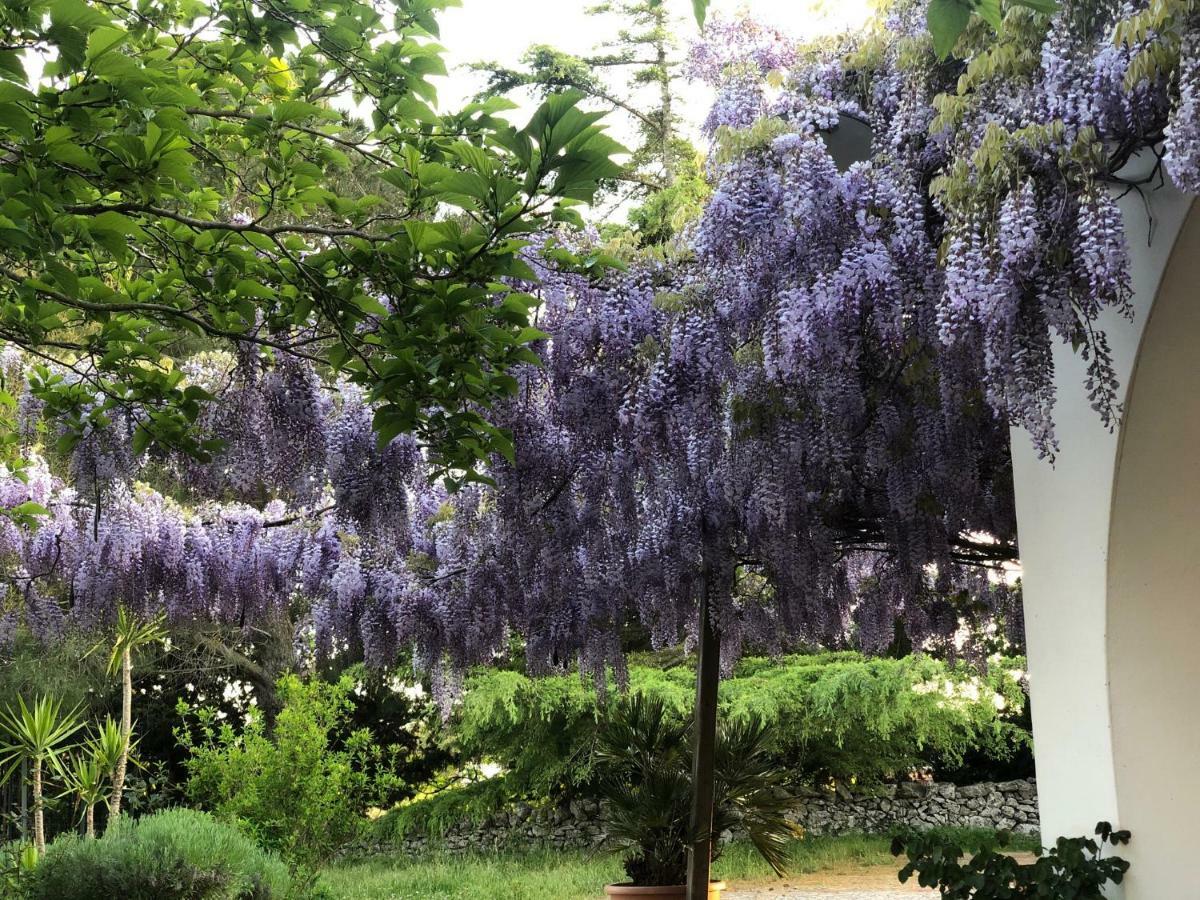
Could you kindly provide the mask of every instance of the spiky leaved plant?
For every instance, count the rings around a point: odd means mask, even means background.
[[[44,804],[44,776],[47,764],[53,765],[60,755],[68,750],[67,741],[83,726],[78,707],[64,712],[60,698],[44,695],[35,700],[32,705],[27,705],[23,697],[19,697],[17,707],[8,706],[0,712],[0,732],[5,742],[0,748],[0,767],[4,767],[0,781],[6,780],[23,761],[30,764],[33,804],[34,846],[39,856],[45,849]]]
[[[111,785],[119,762],[126,749],[124,734],[120,724],[110,715],[106,715],[103,721],[95,726],[88,743],[92,754],[98,762]]]
[[[132,664],[134,653],[145,646],[162,641],[166,636],[163,617],[159,615],[149,620],[142,620],[122,606],[118,611],[115,636],[109,658],[108,669],[110,674],[121,673],[122,701],[119,748],[111,776],[111,792],[109,800],[109,824],[119,818],[132,737]]]
[[[690,831],[692,725],[667,709],[663,701],[636,694],[620,702],[602,724],[597,736],[596,759],[609,844],[625,853],[625,870],[632,883],[640,886],[677,885],[686,881],[687,850],[697,836]],[[760,721],[750,719],[721,723],[715,754],[715,790],[712,838],[734,828],[743,833],[777,873],[783,873],[787,860],[787,844],[799,835],[799,829],[785,817],[792,798],[788,774],[772,756],[769,730]],[[714,857],[720,854],[720,844],[713,842]]]
[[[58,758],[56,768],[66,788],[66,793],[74,797],[83,808],[86,835],[89,839],[96,837],[95,824],[95,807],[107,797],[107,783],[108,770],[105,765],[105,760],[96,750],[94,744],[89,744],[85,751]]]

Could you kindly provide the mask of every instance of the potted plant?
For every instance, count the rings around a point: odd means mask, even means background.
[[[622,852],[628,882],[605,887],[609,897],[677,898],[685,895],[687,852],[693,838],[689,826],[691,793],[691,725],[669,714],[661,701],[636,694],[618,704],[599,730],[596,749],[597,772],[608,845]],[[772,755],[768,731],[760,721],[751,719],[723,724],[719,731],[715,755],[715,798],[712,836],[733,830],[743,833],[778,874],[783,874],[788,843],[801,833],[786,817],[792,798],[786,773]],[[724,884],[712,882],[709,900],[719,900]],[[714,858],[720,853],[720,843],[713,841]]]

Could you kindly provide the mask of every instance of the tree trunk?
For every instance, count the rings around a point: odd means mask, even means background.
[[[86,824],[86,837],[90,839],[95,839],[95,808],[94,804],[88,803],[86,806],[85,820]]]
[[[121,718],[122,750],[112,775],[112,792],[109,804],[109,825],[120,816],[123,790],[126,774],[131,740],[132,724],[132,667],[131,650],[127,647],[122,654],[122,709]]]
[[[29,811],[29,780],[28,763],[27,759],[22,759],[20,766],[20,783],[19,787],[20,799],[20,828],[22,837],[28,836],[30,830]]]
[[[655,48],[659,79],[661,112],[660,132],[658,136],[661,161],[663,168],[663,184],[669,186],[673,183],[672,148],[671,144],[673,108],[668,55],[666,42],[667,16],[664,6],[660,5],[655,11],[656,33]]]
[[[43,807],[42,762],[41,757],[34,757],[32,767],[33,820],[34,840],[34,846],[39,856],[45,853],[45,837]]]
[[[700,633],[694,726],[695,730],[692,787],[691,833],[695,839],[689,849],[688,863],[687,900],[708,900],[711,862],[714,791],[714,763],[719,675],[720,640],[710,617],[707,575],[702,573],[700,584]]]

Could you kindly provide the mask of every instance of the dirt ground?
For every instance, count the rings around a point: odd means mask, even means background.
[[[856,866],[829,870],[779,879],[731,884],[723,896],[723,900],[901,900],[905,897],[937,897],[938,891],[918,887],[913,879],[902,885],[898,880],[895,866],[868,867]],[[1012,854],[1022,862],[1032,861],[1035,856],[1027,853]]]
[[[918,888],[912,881],[907,885],[899,884],[894,867],[858,867],[828,870],[815,873],[755,882],[740,882],[732,885],[724,894],[724,900],[827,900],[894,900],[906,896],[936,897],[936,892]]]

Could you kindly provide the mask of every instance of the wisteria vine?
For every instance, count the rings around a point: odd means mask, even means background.
[[[1102,419],[1115,421],[1118,392],[1099,316],[1129,313],[1128,257],[1116,194],[1128,159],[1163,143],[1171,177],[1188,191],[1200,185],[1196,27],[1185,22],[1175,69],[1144,65],[1159,36],[1114,42],[1112,33],[1141,6],[1066,3],[1052,18],[1014,8],[1003,38],[964,63],[934,59],[919,4],[898,3],[876,30],[826,47],[802,48],[747,20],[715,21],[692,53],[690,72],[717,89],[709,120],[711,201],[680,245],[640,254],[603,274],[560,265],[551,243],[528,253],[538,278],[541,365],[518,370],[519,393],[488,415],[513,435],[515,455],[492,460],[487,483],[450,494],[429,480],[421,449],[405,435],[379,446],[366,397],[293,360],[199,354],[187,377],[218,397],[198,426],[225,444],[213,461],[139,455],[131,444],[132,421],[94,429],[70,449],[62,481],[43,463],[0,479],[0,504],[35,502],[49,511],[38,525],[0,521],[0,551],[10,563],[0,642],[22,621],[40,639],[109,621],[118,602],[185,621],[245,624],[276,616],[294,624],[301,654],[351,654],[388,666],[406,649],[447,688],[465,667],[489,660],[519,634],[534,673],[575,664],[597,676],[622,666],[621,629],[637,620],[657,647],[693,638],[700,591],[709,597],[731,661],[747,641],[768,650],[805,642],[880,651],[899,641],[957,649],[966,622],[998,617],[1019,641],[1020,605],[995,571],[1017,557],[1008,428],[1022,426],[1045,456],[1055,453],[1053,342],[1068,341],[1089,359],[1087,392]],[[822,136],[847,113],[868,121],[874,134],[870,160],[839,171]],[[32,443],[53,443],[36,405],[22,400],[23,431]]]

